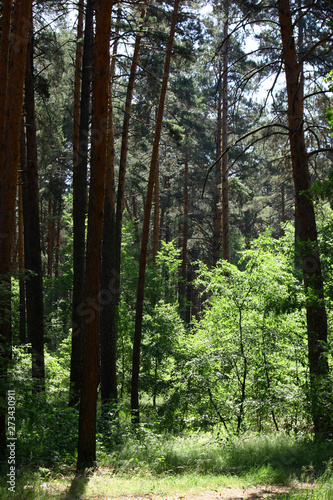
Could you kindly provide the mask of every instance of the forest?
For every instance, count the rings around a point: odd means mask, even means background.
[[[203,498],[333,499],[333,120],[333,3],[319,0],[1,0],[0,5],[0,494],[3,499]]]

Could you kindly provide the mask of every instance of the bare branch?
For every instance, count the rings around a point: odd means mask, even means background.
[[[289,131],[289,127],[283,124],[279,123],[274,123],[272,124],[265,125],[258,127],[258,128],[247,133],[242,136],[229,146],[223,152],[208,169],[205,179],[203,188],[202,195],[203,196],[205,189],[206,183],[210,172],[226,153],[240,142],[248,137],[252,135],[268,128],[275,127],[283,128],[284,129],[288,131]],[[258,139],[258,140],[267,138],[265,136]]]

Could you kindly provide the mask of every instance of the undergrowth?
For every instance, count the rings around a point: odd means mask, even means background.
[[[30,466],[22,463],[16,472],[16,493],[8,492],[5,463],[0,486],[0,498],[13,500],[55,498],[63,499],[76,498],[91,498],[101,495],[146,494],[165,495],[174,491],[192,491],[196,484],[201,488],[222,488],[228,485],[237,485],[243,487],[260,484],[288,486],[291,490],[289,494],[277,498],[297,500],[309,499],[318,500],[333,499],[333,442],[316,442],[306,438],[296,439],[282,433],[278,433],[265,436],[221,437],[216,433],[191,433],[175,436],[158,433],[151,426],[142,426],[135,432],[126,427],[110,434],[108,439],[103,439],[100,433],[98,441],[98,459],[99,469],[83,480],[75,475],[75,460],[65,462],[49,467],[31,463]],[[299,484],[307,485],[299,490]],[[72,493],[68,497],[69,487]]]

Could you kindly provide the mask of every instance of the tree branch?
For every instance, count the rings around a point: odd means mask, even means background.
[[[203,188],[202,195],[203,196],[209,173],[222,158],[226,153],[240,142],[250,136],[261,131],[271,127],[279,127],[284,129],[288,131],[289,133],[289,127],[285,125],[278,123],[274,123],[272,124],[265,125],[258,127],[258,128],[247,133],[242,136],[229,146],[223,152],[208,169],[205,179]],[[266,138],[266,136],[259,138],[258,140]]]

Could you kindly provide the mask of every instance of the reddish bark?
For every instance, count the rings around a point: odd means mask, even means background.
[[[313,422],[316,435],[326,435],[332,432],[333,425],[331,417],[327,412],[326,404],[330,394],[327,387],[323,387],[327,381],[329,370],[327,359],[325,354],[327,343],[327,319],[324,301],[323,282],[318,247],[315,214],[310,192],[311,184],[307,154],[304,135],[303,91],[300,83],[302,79],[302,64],[298,63],[293,30],[293,23],[290,9],[289,0],[278,0],[278,8],[283,50],[288,100],[288,112],[289,136],[294,183],[298,231],[301,253],[304,285],[308,295],[306,310],[307,316],[308,350],[308,357],[310,372],[310,384]]]
[[[17,182],[17,173],[20,155],[20,143],[24,80],[28,37],[31,19],[32,0],[21,0],[15,11],[11,33],[11,39],[10,54],[6,60],[10,61],[8,71],[8,77],[3,78],[0,90],[1,95],[5,94],[5,107],[0,111],[4,125],[4,131],[2,144],[3,148],[0,155],[1,194],[0,199],[0,236],[1,240],[0,251],[0,275],[9,277],[4,284],[3,291],[6,287],[6,294],[2,301],[2,309],[0,315],[0,328],[1,350],[0,371],[1,386],[0,399],[6,400],[5,386],[8,362],[11,354],[11,326],[8,314],[10,310],[10,280],[12,244],[15,225],[15,209]],[[0,453],[5,453],[6,446],[5,407],[1,405],[0,414]]]
[[[97,393],[99,369],[99,314],[101,301],[100,286],[102,248],[103,214],[107,149],[107,124],[109,77],[110,73],[110,57],[109,48],[111,25],[111,16],[112,2],[104,2],[100,0],[97,4],[95,41],[93,49],[93,79],[92,124],[91,169],[89,198],[86,265],[84,280],[84,305],[88,308],[82,313],[89,316],[82,320],[83,362],[79,424],[78,455],[77,463],[78,469],[94,465],[96,458],[96,425]]]
[[[5,115],[6,105],[6,97],[8,78],[8,68],[9,54],[10,40],[9,38],[11,26],[12,10],[12,0],[4,0],[3,4],[2,13],[1,35],[0,54],[0,185],[1,187],[3,153],[6,113]]]
[[[142,35],[141,29],[136,36],[126,96],[124,114],[118,184],[116,214],[114,220],[114,179],[113,124],[111,120],[110,134],[108,138],[111,150],[110,163],[108,162],[103,236],[103,258],[101,284],[102,291],[107,290],[110,294],[110,298],[102,309],[101,314],[101,393],[103,405],[117,401],[116,352],[117,333],[116,328],[116,309],[120,296],[120,267],[122,223],[124,207],[125,182],[127,166],[128,146],[132,101]],[[142,9],[140,17],[142,20],[145,16],[146,10]],[[114,73],[115,57],[113,56],[111,69]],[[113,73],[111,73],[111,81],[113,78]],[[110,103],[112,98],[110,91]],[[110,115],[112,120],[112,108]]]

